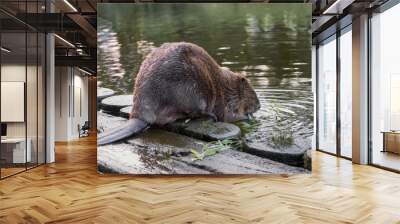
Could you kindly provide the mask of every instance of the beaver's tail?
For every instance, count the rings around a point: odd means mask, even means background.
[[[125,124],[118,127],[109,131],[99,134],[97,139],[97,143],[99,146],[109,144],[126,138],[131,136],[136,135],[144,131],[149,125],[149,124],[139,119],[133,118],[134,119],[129,119]]]

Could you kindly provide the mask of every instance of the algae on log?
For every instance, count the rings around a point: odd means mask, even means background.
[[[158,131],[163,132],[172,139],[153,140],[151,136],[145,136],[153,131],[147,132],[135,138],[130,139],[125,143],[120,143],[98,147],[98,167],[100,172],[127,174],[277,174],[288,173],[292,174],[308,172],[302,168],[291,166],[231,149],[227,149],[215,155],[207,157],[202,160],[194,160],[189,151],[190,147],[173,145],[173,139],[178,140],[179,144],[188,141],[192,141],[192,144],[200,141],[188,137],[160,130]],[[196,150],[202,150],[200,144],[196,146]]]
[[[172,174],[176,173],[181,174],[206,174],[210,172],[194,167],[173,158],[174,155],[190,155],[190,147],[194,147],[201,148],[202,144],[185,136],[181,136],[157,129],[152,130],[126,140],[103,146],[98,146],[97,150],[98,166],[98,171],[104,173],[135,174]],[[126,122],[126,119],[99,112],[98,117],[100,132],[107,131],[117,127]],[[168,143],[176,142],[175,147]]]
[[[207,142],[159,129],[153,128],[137,136],[118,143],[98,147],[98,172],[129,174],[219,174],[225,173],[228,174],[257,174],[274,173],[278,174],[287,173],[301,173],[306,172],[304,169],[290,166],[267,159],[259,157],[228,148],[212,156],[208,156],[201,160],[194,160],[191,150],[195,150],[201,152]],[[125,119],[111,116],[100,112],[98,117],[99,121],[99,125],[102,129],[107,130],[118,126],[125,122]]]
[[[311,171],[312,169],[312,159],[311,150],[307,150],[307,151],[304,155],[304,162],[303,167],[308,170]]]
[[[266,158],[293,166],[308,168],[310,162],[306,160],[306,155],[309,150],[300,147],[294,144],[290,146],[283,148],[275,148],[267,144],[263,143],[244,141],[244,146],[243,150],[248,153],[262,157]]]
[[[160,128],[177,133],[205,141],[212,141],[228,139],[240,139],[241,135],[240,130],[237,126],[228,123],[214,122],[210,119],[197,119],[186,122],[180,120]],[[301,148],[294,144],[288,147],[282,148],[275,148],[272,146],[265,143],[261,143],[246,141],[244,141],[243,148],[242,150],[247,153],[255,156],[282,163],[292,166],[302,167],[310,170],[311,166],[311,157],[307,153],[308,149]],[[117,121],[118,125],[123,124],[119,121],[125,121],[125,119],[116,117],[109,115],[103,115],[114,121],[109,121],[113,123]],[[126,107],[120,110],[120,115],[124,111],[126,112],[131,110],[131,107]],[[157,130],[151,129],[150,132],[154,132],[153,137],[157,137]],[[164,139],[174,140],[174,141],[180,138],[168,137]],[[102,127],[102,121],[99,127]]]
[[[211,156],[207,157],[202,160],[193,160],[187,157],[180,157],[179,159],[188,163],[192,165],[209,171],[216,174],[291,174],[304,173],[308,171],[304,169],[299,167],[291,166],[281,163],[246,153],[236,150],[228,149]]]
[[[152,154],[148,152],[146,148],[130,144],[122,143],[118,144],[115,144],[98,147],[98,171],[102,173],[134,174],[140,175],[141,174],[208,174],[208,171],[191,166],[183,162],[173,159],[175,158],[163,159],[159,159],[156,157],[151,157]]]

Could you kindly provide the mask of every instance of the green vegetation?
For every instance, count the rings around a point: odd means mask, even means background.
[[[202,121],[200,125],[202,129],[207,130],[209,130],[211,132],[215,132],[217,128],[214,124],[214,122],[207,120],[206,121]]]
[[[223,140],[220,140],[211,142],[203,145],[201,152],[196,151],[198,150],[193,149],[191,150],[192,156],[192,160],[202,160],[207,157],[215,155],[220,152],[221,152],[230,148],[240,148],[241,144],[241,141],[237,140],[227,139]]]
[[[235,122],[235,126],[236,124],[241,130],[243,134],[247,134],[256,131],[257,129],[260,125],[260,121],[259,121],[255,119],[250,119],[252,120],[244,121]]]
[[[211,126],[212,128],[212,126],[211,122],[210,122],[206,120],[207,121],[202,121],[200,127],[201,125],[201,128],[205,129],[209,129]]]
[[[289,131],[281,131],[271,136],[271,142],[272,142],[274,146],[279,147],[289,146],[293,144],[294,142],[293,136],[293,132]]]
[[[166,151],[161,151],[161,160],[167,160],[167,161],[171,159],[172,154],[173,154],[171,149],[170,148]]]
[[[281,117],[281,112],[278,107],[276,107],[273,103],[271,107],[271,108],[274,121],[275,125],[273,128],[273,134],[270,138],[271,142],[273,146],[278,148],[285,147],[292,145],[294,142],[293,133],[293,129],[281,128],[287,126],[285,125],[284,124],[285,120]]]

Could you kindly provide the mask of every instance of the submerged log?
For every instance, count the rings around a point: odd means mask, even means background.
[[[214,154],[201,159],[197,159],[192,150],[194,150],[199,153],[203,153],[207,142],[164,130],[154,128],[148,130],[140,135],[114,144],[98,147],[98,166],[99,172],[108,173],[133,174],[263,174],[272,173],[276,174],[289,173],[302,173],[307,171],[305,169],[290,166],[264,158],[262,158],[242,152],[230,147],[224,149]],[[100,126],[105,130],[118,126],[126,120],[99,112],[98,117]]]
[[[117,127],[125,123],[126,121],[126,119],[119,117],[113,116],[100,111],[98,111],[97,116],[97,123],[98,133],[104,132],[104,131],[112,129]]]
[[[305,169],[298,167],[291,166],[281,163],[246,153],[237,150],[231,149],[227,149],[212,156],[207,157],[202,160],[195,160],[194,162],[192,158],[184,157],[178,159],[184,161],[193,166],[200,167],[213,173],[220,174],[292,174],[303,173],[307,172]]]
[[[105,99],[105,98],[113,96],[115,93],[116,92],[112,90],[107,88],[100,87],[98,88],[97,89],[97,101],[98,103],[102,101],[101,100]]]
[[[243,148],[244,151],[250,154],[255,155],[266,158],[293,166],[295,166],[307,168],[311,168],[311,157],[306,148],[302,148],[294,144],[290,146],[284,147],[274,147],[266,143],[244,141]]]
[[[241,136],[241,132],[240,128],[233,124],[221,122],[213,122],[212,119],[197,119],[193,120],[179,120],[161,127],[160,128],[170,131],[188,136],[202,140],[209,141],[221,140],[228,139],[239,139]],[[128,118],[131,111],[132,110],[132,106],[121,108],[119,114],[121,117]]]
[[[108,113],[118,116],[120,116],[120,109],[125,107],[130,106],[133,104],[133,95],[115,95],[117,96],[113,96],[103,99],[101,102],[101,108]]]
[[[136,145],[123,143],[118,144],[108,145],[99,147],[97,155],[98,161],[98,171],[102,173],[112,173],[136,175],[149,174],[209,174],[207,170],[197,168],[180,161],[176,160],[172,157],[168,159],[162,159],[155,157],[151,157],[147,150]]]
[[[207,141],[211,141],[229,139],[239,139],[241,136],[241,132],[240,128],[233,124],[221,122],[214,122],[210,119],[196,119],[185,122],[184,120],[174,122],[163,127],[168,130],[171,131],[182,134],[199,139]]]
[[[125,118],[129,118],[131,110],[132,110],[132,106],[127,106],[129,107],[125,107],[121,109],[120,110],[120,116]]]

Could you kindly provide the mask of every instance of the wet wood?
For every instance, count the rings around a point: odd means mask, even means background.
[[[130,107],[125,107],[121,109],[120,110],[120,116],[124,118],[129,118],[130,116],[130,114],[132,110],[132,106],[128,106]]]
[[[305,148],[302,148],[294,144],[290,146],[282,147],[274,147],[265,142],[261,143],[255,142],[244,141],[244,145],[243,150],[248,153],[273,160],[279,162],[281,162],[290,165],[302,167],[307,167],[310,165],[308,161],[310,159],[306,152],[309,151]]]
[[[114,96],[108,97],[102,100],[101,103],[101,108],[106,111],[117,116],[119,116],[120,109],[125,107],[130,106],[133,104],[133,95],[116,95]]]
[[[97,87],[97,101],[100,102],[104,99],[108,97],[112,96],[116,93],[114,91],[108,88],[99,87],[98,89]]]
[[[194,119],[192,120],[184,120],[176,121],[165,126],[164,128],[171,131],[185,135],[195,138],[207,141],[212,141],[228,139],[239,139],[241,136],[241,132],[240,128],[233,124],[221,122],[215,122],[210,119]]]
[[[192,150],[202,153],[207,142],[159,129],[152,129],[134,138],[110,145],[98,147],[98,155],[99,171],[106,173],[139,174],[269,174],[296,173],[305,173],[308,171],[301,168],[290,166],[260,157],[255,156],[227,147],[214,155],[205,157],[201,159],[196,158],[192,152]]]

